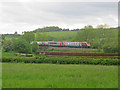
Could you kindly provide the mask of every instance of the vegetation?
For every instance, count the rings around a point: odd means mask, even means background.
[[[2,65],[3,72],[2,73],[2,82],[3,88],[118,88],[118,66],[113,66],[89,65],[64,65],[46,64],[22,64],[4,63]]]
[[[59,56],[59,59],[58,56],[42,56],[30,57],[32,56],[26,57],[9,57],[5,56],[7,57],[2,57],[2,62],[17,63],[22,63],[20,62],[25,63],[45,63],[60,64],[90,64],[99,65],[97,64],[104,65],[118,65],[119,61],[118,62],[118,57],[79,57],[75,56],[77,57],[73,56],[74,57],[70,56]]]
[[[13,41],[11,40],[5,40],[3,44],[3,48],[5,52],[8,52],[13,50]]]
[[[14,57],[15,55],[15,53],[11,52],[5,52],[1,50],[0,49],[0,53],[2,54],[2,57]]]
[[[62,29],[57,26],[51,26],[49,27],[39,28],[33,31],[34,33],[39,32],[50,32],[57,31],[61,31]]]
[[[28,32],[24,32],[23,35],[22,34],[19,38],[19,33],[18,35],[16,31],[13,35],[14,36],[16,36],[18,40],[21,39],[27,41],[29,44],[32,41],[52,41],[50,40],[55,41],[78,41],[78,42],[82,41],[86,41],[90,43],[91,44],[91,48],[103,49],[104,51],[104,53],[115,53],[120,52],[120,50],[118,46],[118,29],[116,28],[108,28],[108,25],[104,24],[106,25],[98,25],[97,28],[94,28],[90,25],[86,26],[82,29],[73,29],[76,31],[71,31],[68,29],[62,29],[56,26],[52,26],[48,27],[40,28],[33,31]],[[17,52],[19,51],[15,49],[13,50],[12,49],[12,42],[10,40],[12,39],[9,39],[9,42],[7,38],[6,40],[6,35],[2,35],[3,50],[4,49],[6,51],[13,51]],[[13,41],[13,43],[15,38],[11,40]],[[33,52],[35,51],[33,50],[32,50]],[[10,42],[10,46],[9,44]],[[9,37],[9,34],[8,35]]]
[[[15,52],[22,53],[32,53],[32,49],[30,43],[29,44],[26,40],[22,39],[17,39],[13,41],[13,49]]]
[[[86,50],[82,49],[84,50],[80,49],[82,50],[78,49],[73,50],[75,49],[58,49],[50,48],[52,49],[47,49],[47,51],[54,51],[67,52],[83,52],[87,53],[85,52],[96,53],[105,53],[103,51],[98,49],[99,50]]]
[[[20,38],[24,39],[25,40],[30,43],[30,42],[35,40],[35,34],[32,32],[24,32],[24,33]]]
[[[77,31],[63,31],[57,32],[58,31],[54,32],[43,32],[47,34],[45,35],[48,35],[48,40],[51,41],[49,40],[58,41],[72,41],[73,37],[75,37],[77,33]]]
[[[47,34],[45,33],[41,33],[37,32],[36,34],[35,41],[48,41],[48,37],[49,38]]]
[[[37,42],[33,42],[32,47],[32,51],[34,52],[38,50],[39,48],[39,44],[38,46]]]
[[[112,53],[117,53],[118,51],[118,30],[109,28],[97,28],[95,29],[89,26],[84,28],[79,31],[78,32],[76,36],[74,37],[73,41],[86,41],[90,43],[91,44],[91,48],[95,48],[102,49],[105,51],[103,52]]]

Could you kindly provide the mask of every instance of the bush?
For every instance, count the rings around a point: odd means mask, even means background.
[[[59,59],[58,56],[37,56],[35,57],[2,57],[2,62],[19,63],[17,62],[30,63],[45,63],[60,64],[87,64],[102,65],[118,65],[119,62],[118,57],[78,57],[64,56],[59,56]]]
[[[26,54],[26,57],[33,57],[33,54]]]
[[[15,52],[22,53],[31,53],[32,51],[32,49],[30,43],[29,43],[23,39],[17,39],[13,41],[13,49]]]
[[[33,42],[32,47],[32,51],[34,52],[38,50],[39,48],[39,44],[38,46],[37,42]]]
[[[119,51],[118,46],[117,44],[110,44],[108,45],[104,45],[103,47],[103,51],[106,53],[118,53],[118,49]]]
[[[11,40],[6,40],[5,42],[4,40],[3,49],[5,52],[8,52],[13,50],[13,41]]]

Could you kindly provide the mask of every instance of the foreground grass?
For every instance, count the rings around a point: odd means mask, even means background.
[[[118,67],[116,66],[111,66],[93,65],[65,65],[47,64],[27,64],[13,63],[15,64],[9,63],[3,63],[3,84],[3,88],[117,88],[118,86]]]

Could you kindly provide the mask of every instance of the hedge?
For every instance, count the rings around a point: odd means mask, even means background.
[[[45,63],[60,64],[87,64],[102,65],[118,65],[119,63],[118,57],[79,57],[65,56],[58,56],[60,57],[56,56],[38,56],[34,57],[2,57],[2,62],[18,63],[20,62],[25,63]]]

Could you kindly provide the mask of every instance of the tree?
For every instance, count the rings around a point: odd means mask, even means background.
[[[17,35],[17,32],[13,33]]]
[[[57,26],[46,26],[48,27],[40,28],[39,28],[33,31],[34,33],[39,32],[45,32],[58,31],[62,31],[62,29]]]
[[[24,32],[24,33],[21,37],[21,39],[23,39],[30,43],[32,40],[33,42],[35,38],[35,34],[32,32]]]
[[[29,44],[26,40],[22,39],[15,39],[13,42],[13,49],[15,52],[24,53],[31,53],[32,51],[32,49],[30,43]]]
[[[109,25],[105,24],[103,25],[97,25],[97,28],[101,28],[101,29],[105,28],[109,28]]]
[[[12,51],[13,49],[13,41],[11,40],[6,40],[3,45],[3,50],[6,52]]]
[[[6,39],[5,40],[5,35],[3,33],[1,36],[2,42],[2,46],[3,44]]]
[[[85,29],[89,30],[87,29],[93,29],[93,26],[92,25],[88,25],[83,28],[83,29],[87,30]]]
[[[39,48],[39,44],[38,46],[37,42],[33,42],[32,47],[32,51],[34,52],[38,50]]]

